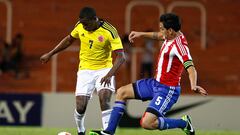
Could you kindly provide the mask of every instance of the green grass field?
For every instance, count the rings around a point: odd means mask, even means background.
[[[76,129],[74,128],[65,128],[67,129],[61,128],[47,128],[29,127],[7,127],[1,126],[0,129],[0,135],[58,135],[56,134],[62,131],[66,131],[69,132],[73,135],[77,135],[76,133]],[[118,128],[117,131],[116,135],[185,135],[181,130],[177,130],[159,131],[150,131],[139,128],[135,129],[128,129]],[[197,131],[196,135],[240,135],[240,131]]]

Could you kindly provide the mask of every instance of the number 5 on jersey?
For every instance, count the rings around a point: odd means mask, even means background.
[[[160,105],[162,98],[163,97],[158,96],[155,102],[156,105]]]
[[[93,40],[89,40],[89,46],[90,44],[89,48],[91,49],[93,44]]]

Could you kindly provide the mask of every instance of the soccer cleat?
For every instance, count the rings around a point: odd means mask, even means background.
[[[89,133],[89,135],[112,135],[110,133],[106,133],[106,131],[98,130],[91,130]]]
[[[85,135],[85,132],[79,132],[78,135]]]
[[[186,127],[182,129],[186,134],[187,135],[195,135],[195,130],[192,125],[190,116],[186,115],[184,115],[183,117],[182,115],[182,120],[186,121],[187,123]]]

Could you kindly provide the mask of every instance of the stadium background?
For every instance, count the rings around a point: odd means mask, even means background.
[[[121,38],[125,33],[125,12],[127,5],[132,1],[128,0],[105,0],[101,1],[91,0],[43,0],[39,1],[31,0],[11,0],[13,10],[12,15],[12,36],[19,32],[24,35],[23,49],[25,56],[24,65],[29,71],[29,78],[15,79],[12,73],[4,73],[0,75],[0,98],[2,110],[0,120],[0,125],[31,125],[31,122],[26,124],[18,122],[9,124],[5,117],[6,113],[3,108],[5,102],[9,107],[14,117],[19,118],[18,115],[12,104],[15,100],[23,101],[22,106],[32,100],[39,105],[40,110],[35,110],[39,116],[39,124],[35,124],[42,126],[44,122],[53,116],[44,116],[53,107],[57,108],[51,112],[58,110],[60,116],[73,121],[72,115],[65,117],[65,114],[71,114],[74,103],[73,93],[75,88],[75,84],[78,60],[78,53],[66,51],[60,54],[58,58],[57,79],[57,91],[52,93],[51,76],[51,62],[43,66],[39,61],[39,57],[44,53],[51,49],[65,36],[70,33],[78,18],[79,10],[85,6],[91,6],[95,8],[99,17],[107,20],[117,28]],[[183,21],[183,27],[182,31],[186,34],[194,62],[198,71],[198,77],[199,84],[203,86],[208,90],[210,97],[202,100],[213,100],[215,109],[210,106],[204,109],[200,108],[206,114],[210,113],[208,108],[211,108],[213,114],[220,114],[226,111],[230,115],[231,119],[239,120],[237,114],[239,111],[239,104],[240,86],[240,65],[239,54],[240,48],[238,44],[240,40],[239,9],[240,1],[236,0],[220,0],[216,1],[200,0],[192,0],[201,4],[205,7],[207,15],[207,48],[203,50],[200,45],[200,16],[201,14],[198,8],[184,8],[180,7],[173,10],[180,15]],[[158,32],[159,12],[157,8],[153,6],[137,6],[132,9],[131,18],[131,30],[146,31],[148,28]],[[189,90],[188,79],[185,72],[182,81],[184,99],[179,103],[200,101],[203,99],[197,96]],[[127,66],[123,66],[117,74],[117,87],[129,83],[132,77]],[[6,39],[6,19],[7,10],[5,4],[0,2],[0,37]],[[162,3],[165,9],[173,2],[179,1],[177,0],[155,0]],[[140,57],[137,57],[137,74],[136,78],[140,79]],[[228,129],[230,128],[221,126],[222,123],[213,123],[213,129]],[[49,119],[49,126],[62,126],[66,126],[58,121],[55,123]],[[133,46],[143,47],[143,40],[138,40]],[[68,107],[67,112],[61,111],[61,103]],[[232,129],[240,129],[239,124]],[[200,120],[200,113],[196,119]],[[216,99],[222,100],[218,103]],[[75,43],[76,48],[79,43]],[[36,99],[36,95],[41,97]],[[227,122],[228,118],[223,120]],[[66,123],[69,126],[74,125]],[[46,104],[49,105],[46,109]],[[185,100],[190,98],[192,100]],[[208,126],[207,124],[203,129]],[[30,97],[29,99],[24,97]]]

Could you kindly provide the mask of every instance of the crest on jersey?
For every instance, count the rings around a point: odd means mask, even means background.
[[[104,41],[104,37],[102,35],[98,37],[99,42],[103,42]]]
[[[184,45],[188,45],[187,40],[185,38],[181,37],[181,39]]]

